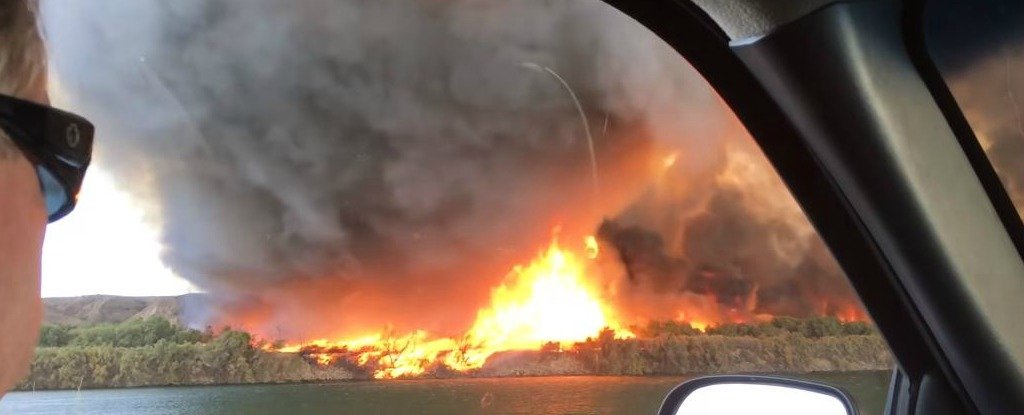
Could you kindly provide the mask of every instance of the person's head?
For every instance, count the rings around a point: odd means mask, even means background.
[[[43,40],[37,25],[36,0],[0,0],[0,394],[14,386],[24,374],[32,355],[42,317],[42,309],[40,297],[41,251],[46,224],[66,216],[75,206],[79,189],[91,159],[93,125],[83,118],[48,106],[46,56]]]
[[[0,128],[0,394],[14,386],[25,373],[36,343],[42,316],[40,293],[40,275],[41,249],[48,216],[36,170],[9,135]],[[0,5],[0,94],[41,103],[47,103],[45,50],[37,27],[32,0],[1,0]]]

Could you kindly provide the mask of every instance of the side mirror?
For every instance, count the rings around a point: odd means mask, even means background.
[[[842,390],[826,385],[793,379],[765,376],[711,376],[690,380],[673,389],[666,398],[659,411],[659,415],[747,415],[751,414],[766,415],[856,415],[857,411],[851,400]]]

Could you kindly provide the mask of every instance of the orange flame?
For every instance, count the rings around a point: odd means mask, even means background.
[[[374,378],[382,379],[418,376],[443,365],[449,369],[463,372],[482,368],[490,357],[499,352],[515,350],[539,350],[550,343],[566,349],[574,343],[597,337],[606,328],[612,330],[616,338],[631,338],[635,335],[623,324],[596,275],[600,247],[595,237],[587,236],[578,251],[563,249],[556,238],[528,264],[515,266],[499,285],[492,290],[489,305],[479,310],[474,323],[460,338],[436,336],[422,330],[402,334],[393,332],[390,328],[377,333],[345,339],[322,339],[280,347],[264,346],[265,350],[301,354],[323,366],[333,365],[341,358],[373,371]],[[724,306],[712,294],[677,297],[675,320],[689,324],[694,329],[704,332],[721,324],[771,320],[772,316],[755,314],[757,289],[756,285],[742,305]],[[864,313],[853,305],[839,307],[822,302],[821,315],[831,314],[845,322],[866,320]]]
[[[375,378],[393,378],[423,374],[431,365],[442,363],[452,369],[462,371],[480,368],[493,353],[511,350],[535,350],[547,343],[554,342],[565,346],[597,336],[604,328],[611,328],[619,339],[633,336],[617,319],[611,307],[602,297],[596,283],[588,278],[588,262],[573,252],[563,249],[556,239],[527,266],[516,266],[500,285],[492,291],[490,305],[480,310],[473,325],[461,339],[433,338],[424,330],[398,336],[385,332],[348,340],[319,340],[272,349],[281,352],[297,352],[312,350],[306,355],[323,365],[333,364],[342,351],[354,354],[359,364],[373,366]],[[584,251],[587,258],[596,259],[599,253],[597,241],[593,236],[584,239]]]
[[[491,306],[479,312],[475,323],[466,336],[481,346],[470,360],[472,365],[482,365],[487,356],[502,350],[535,349],[548,342],[555,342],[567,345],[597,335],[603,328],[611,328],[621,337],[633,336],[618,323],[611,308],[603,302],[598,292],[586,278],[586,266],[577,256],[560,248],[557,241],[553,241],[545,253],[525,267],[517,266],[502,285],[492,292]],[[594,250],[588,250],[596,257],[596,241],[590,238]]]
[[[595,237],[591,235],[586,237],[584,241],[587,257],[592,260],[597,259],[600,252],[600,248],[598,243]]]

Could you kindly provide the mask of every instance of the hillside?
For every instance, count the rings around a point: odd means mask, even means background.
[[[207,298],[204,294],[188,294],[175,297],[127,297],[99,295],[76,297],[44,298],[44,324],[55,325],[89,325],[101,323],[120,323],[135,318],[162,317],[174,323],[186,325],[190,322],[198,321],[200,312],[206,308]]]

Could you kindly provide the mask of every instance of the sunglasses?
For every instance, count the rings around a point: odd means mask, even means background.
[[[46,206],[49,222],[57,221],[68,214],[74,209],[83,178],[90,162],[94,131],[93,125],[82,117],[47,106],[0,94],[0,127],[11,139],[34,166],[39,179]]]

